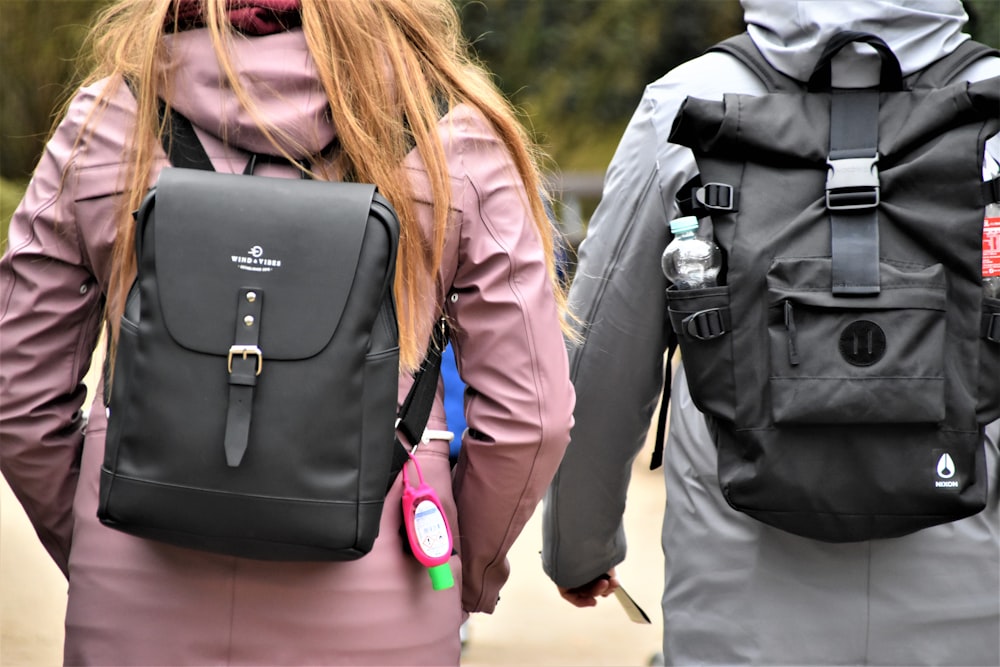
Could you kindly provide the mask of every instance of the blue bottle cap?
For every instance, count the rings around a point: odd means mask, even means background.
[[[670,224],[670,230],[674,235],[690,231],[697,230],[699,226],[698,218],[694,216],[685,216],[671,221]]]

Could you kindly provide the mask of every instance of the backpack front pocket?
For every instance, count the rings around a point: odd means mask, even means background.
[[[833,296],[830,287],[830,260],[822,258],[775,259],[767,276],[769,305],[768,332],[771,365],[769,383],[773,423],[937,423],[945,419],[944,368],[946,325],[946,286],[944,269],[939,265],[913,270],[884,263],[880,265],[881,292],[873,296]]]

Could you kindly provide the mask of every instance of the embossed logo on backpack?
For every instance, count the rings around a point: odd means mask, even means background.
[[[858,320],[847,326],[840,335],[839,346],[841,354],[848,363],[857,366],[871,366],[882,358],[886,350],[886,338],[883,329],[873,322],[866,320]]]
[[[241,270],[255,272],[269,272],[282,267],[282,260],[273,258],[267,257],[263,248],[259,245],[254,245],[248,251],[246,255],[231,255],[231,261]]]

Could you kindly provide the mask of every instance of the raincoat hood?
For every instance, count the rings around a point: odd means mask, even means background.
[[[252,37],[237,35],[233,38],[231,53],[233,65],[262,117],[281,133],[274,134],[282,147],[297,158],[320,153],[334,138],[336,133],[328,112],[328,101],[318,79],[315,66],[301,28],[264,36]],[[171,79],[172,105],[199,128],[238,148],[251,152],[274,154],[276,150],[250,113],[242,107],[234,91],[227,85],[225,74],[219,66],[207,29],[195,29],[166,36],[168,75]]]
[[[952,51],[970,36],[961,31],[968,18],[960,0],[840,0],[833,2],[814,0],[741,0],[749,34],[769,63],[784,74],[801,81],[808,80],[825,44],[834,33],[846,30],[878,34],[891,48],[899,60],[904,77],[921,69]]]

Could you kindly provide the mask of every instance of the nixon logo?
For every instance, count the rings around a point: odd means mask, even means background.
[[[954,476],[955,472],[955,467],[954,462],[950,455],[944,452],[940,458],[937,465],[937,475],[943,479],[948,479]]]
[[[956,488],[960,485],[957,480],[950,480],[956,474],[956,468],[953,459],[948,453],[942,454],[937,463],[937,475],[940,479],[935,482],[935,486],[939,488]]]
[[[856,366],[869,366],[880,360],[886,351],[886,338],[882,329],[873,322],[865,320],[858,320],[847,326],[840,335],[839,348],[842,356],[849,363]]]

